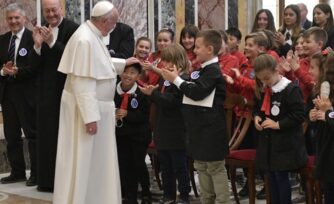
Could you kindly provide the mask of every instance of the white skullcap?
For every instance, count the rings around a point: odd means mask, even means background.
[[[93,17],[97,17],[102,16],[106,14],[111,11],[114,7],[114,6],[111,2],[107,1],[100,1],[93,7],[91,15]]]

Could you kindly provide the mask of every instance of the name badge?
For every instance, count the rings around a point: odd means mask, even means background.
[[[163,84],[166,88],[167,87],[171,85],[171,83],[169,81],[165,80]]]
[[[280,110],[278,106],[276,105],[274,105],[271,109],[271,113],[273,116],[277,116],[280,112]]]
[[[135,109],[137,108],[139,104],[136,98],[133,98],[131,101],[131,107]]]
[[[23,57],[24,56],[26,56],[28,52],[25,48],[21,48],[19,51],[19,55]]]
[[[334,112],[331,112],[328,114],[329,118],[334,118]]]
[[[190,79],[196,80],[194,79],[198,79],[200,75],[199,76],[199,71],[194,71],[195,72],[192,72],[190,77],[192,78]]]

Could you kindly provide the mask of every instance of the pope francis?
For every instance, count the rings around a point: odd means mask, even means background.
[[[58,71],[67,74],[67,78],[62,95],[61,103],[55,180],[53,204],[122,204],[120,188],[119,174],[115,138],[115,109],[113,101],[116,83],[116,75],[122,72],[126,64],[131,64],[137,61],[134,57],[126,60],[121,59],[111,58],[107,49],[102,40],[103,36],[107,36],[114,27],[117,21],[117,15],[114,15],[114,8],[113,4],[107,1],[100,1],[93,7],[91,15],[91,19],[82,24],[72,36],[65,49],[59,66]]]

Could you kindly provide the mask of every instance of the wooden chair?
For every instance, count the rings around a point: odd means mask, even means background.
[[[238,204],[240,203],[236,187],[236,168],[245,168],[248,170],[247,174],[249,193],[249,204],[255,204],[256,189],[255,180],[255,163],[256,149],[249,149],[237,150],[246,134],[248,129],[251,124],[252,118],[252,112],[253,102],[246,102],[244,98],[240,95],[234,94],[227,94],[226,100],[224,106],[226,110],[227,126],[228,133],[230,137],[229,144],[230,150],[230,154],[226,157],[225,161],[229,171],[233,194],[234,194],[235,202]],[[233,128],[232,122],[233,114],[233,110],[236,106],[239,108],[241,115],[236,126]],[[266,198],[268,204],[270,201],[268,192]],[[243,114],[246,110],[249,114]],[[267,182],[266,178],[265,180],[266,184]]]

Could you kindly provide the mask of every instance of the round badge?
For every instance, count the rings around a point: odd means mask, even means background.
[[[23,56],[27,55],[28,52],[27,51],[25,48],[21,48],[19,52],[20,57],[21,56]]]
[[[255,77],[255,71],[253,70],[251,71],[249,77],[250,75],[250,79],[254,79]]]
[[[169,81],[165,80],[163,84],[166,88],[167,87],[171,85]]]
[[[276,105],[274,105],[271,109],[271,113],[273,116],[277,116],[279,114],[280,110],[278,106]]]
[[[139,104],[138,103],[137,99],[135,98],[134,97],[131,101],[131,107],[135,109],[137,108]]]
[[[191,73],[191,79],[195,79],[194,80],[199,78],[199,71],[195,71]]]
[[[329,118],[334,118],[334,112],[331,112],[328,114]]]

